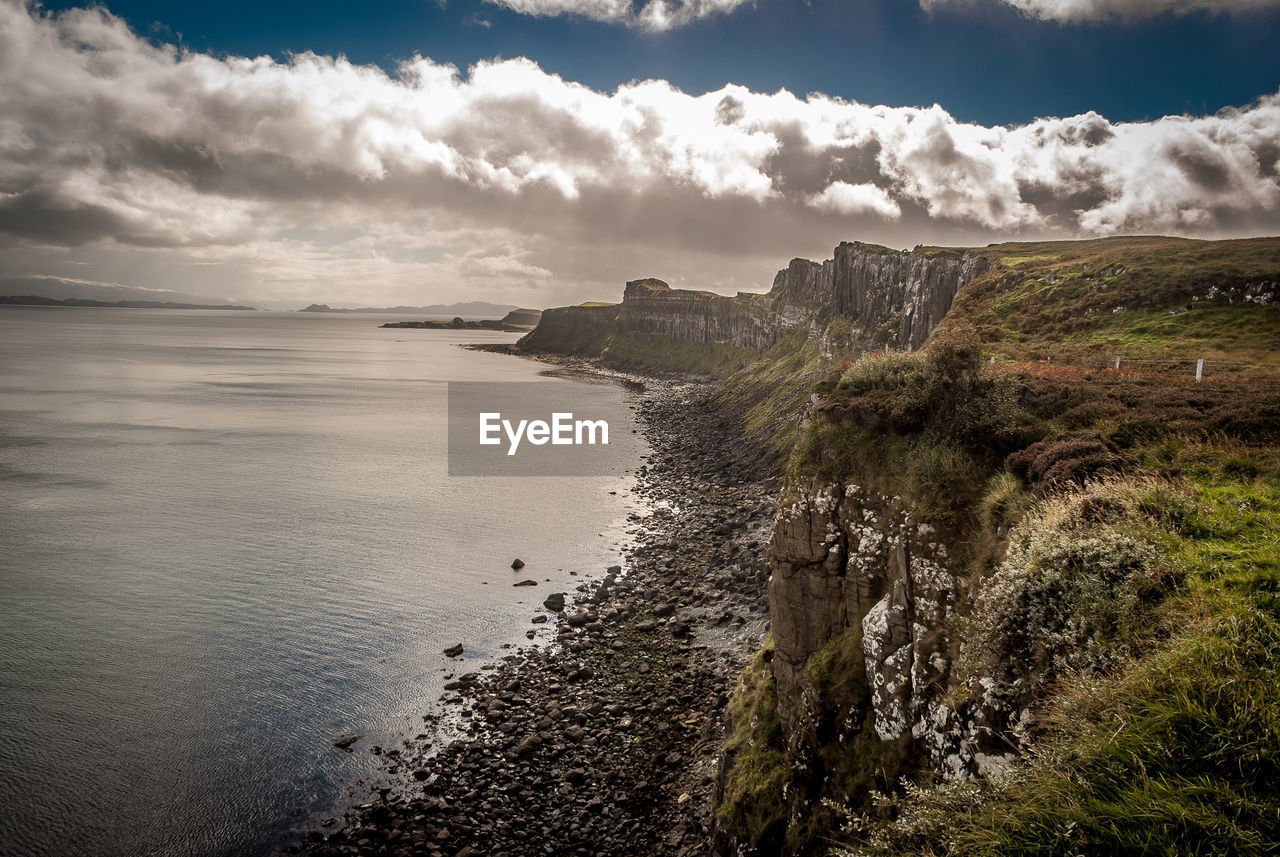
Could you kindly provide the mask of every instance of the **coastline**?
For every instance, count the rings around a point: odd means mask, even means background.
[[[348,812],[341,824],[313,825],[284,851],[317,855],[519,855],[535,845],[552,854],[706,854],[710,848],[709,814],[718,757],[725,739],[728,698],[737,676],[761,643],[767,627],[764,550],[775,509],[777,479],[742,442],[736,421],[711,402],[711,385],[616,372],[579,359],[530,354],[505,345],[477,347],[644,387],[637,416],[652,452],[638,469],[636,492],[645,512],[628,520],[635,535],[622,566],[595,585],[582,584],[562,612],[549,609],[533,618],[530,628],[554,627],[555,644],[526,648],[455,678],[440,706],[435,741],[455,735],[445,746],[411,745],[387,763],[402,782]]]

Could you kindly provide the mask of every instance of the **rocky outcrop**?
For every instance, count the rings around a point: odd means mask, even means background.
[[[533,326],[537,325],[541,317],[542,311],[537,309],[520,308],[509,312],[503,317],[502,321],[504,324],[516,326]]]
[[[535,351],[582,356],[599,356],[616,328],[618,305],[582,305],[547,309],[542,312],[537,327],[519,341],[521,345]]]
[[[663,281],[650,278],[627,282],[618,317],[619,329],[630,333],[661,336],[679,341],[710,345],[719,344],[762,352],[772,345],[777,333],[777,325],[770,315],[766,296],[742,293],[732,298],[710,292],[672,289]]]
[[[836,249],[832,260],[823,264],[816,277],[819,296],[829,293],[831,314],[857,320],[865,338],[894,348],[913,350],[920,347],[949,310],[958,291],[969,282],[994,267],[987,258],[967,252],[918,248],[910,252],[895,252],[864,244],[841,243]]]
[[[666,282],[650,278],[627,282],[621,305],[605,307],[583,306],[546,310],[537,328],[520,343],[531,350],[580,355],[606,356],[612,342],[623,340],[668,340],[700,346],[730,348],[756,354],[766,351],[789,331],[800,329],[821,340],[824,350],[918,349],[947,312],[959,290],[994,267],[987,258],[969,251],[921,248],[911,251],[897,251],[875,245],[845,242],[836,248],[832,259],[819,263],[797,258],[777,274],[768,294],[742,293],[729,297],[706,291],[671,289]]]
[[[770,616],[774,641],[773,673],[778,687],[778,713],[794,769],[811,769],[815,753],[813,725],[825,719],[846,724],[845,740],[868,726],[879,741],[908,741],[924,765],[948,777],[962,778],[992,772],[1012,758],[1029,716],[1019,705],[1019,689],[985,677],[965,677],[961,695],[952,668],[961,644],[954,632],[954,618],[968,605],[967,579],[952,568],[949,553],[936,530],[895,498],[851,485],[825,484],[809,489],[779,511],[771,544]],[[814,659],[841,638],[860,652],[844,672],[844,711],[832,712],[814,678]],[[810,771],[820,783],[823,771]]]

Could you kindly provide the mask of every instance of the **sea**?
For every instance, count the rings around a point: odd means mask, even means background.
[[[587,477],[450,477],[446,463],[446,384],[458,381],[544,382],[550,367],[530,360],[460,348],[463,343],[516,341],[511,333],[378,328],[389,317],[355,314],[43,307],[0,307],[0,855],[252,857],[271,853],[298,828],[367,800],[382,768],[372,746],[397,747],[428,729],[422,717],[443,711],[442,686],[455,673],[477,670],[527,644],[531,620],[549,592],[569,592],[621,561],[637,468],[647,451],[635,423],[635,394],[610,381],[576,380],[611,425],[622,463],[610,474]],[[349,733],[362,736],[349,753],[333,744]],[[465,646],[459,662],[441,653],[455,642]]]

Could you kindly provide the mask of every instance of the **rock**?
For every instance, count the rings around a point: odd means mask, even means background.
[[[541,739],[535,734],[530,734],[521,739],[515,749],[517,754],[522,756],[531,754],[539,748],[541,744]]]
[[[525,564],[521,559],[517,558],[512,561],[512,562],[510,567],[514,570],[519,570],[523,568]]]
[[[566,602],[566,595],[563,593],[552,593],[543,602],[545,608],[554,612],[563,612]]]
[[[570,627],[577,628],[585,626],[590,620],[588,614],[580,612],[566,615],[564,622]]]
[[[537,582],[531,579],[526,579],[513,584],[513,587],[521,587],[536,586]]]
[[[443,653],[448,657],[454,658],[462,655],[464,648],[460,642],[444,649]]]
[[[360,736],[357,734],[349,734],[334,740],[333,745],[338,748],[346,749],[359,740]]]

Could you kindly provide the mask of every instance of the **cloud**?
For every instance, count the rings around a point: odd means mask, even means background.
[[[1225,13],[1247,13],[1280,7],[1280,0],[997,0],[1017,9],[1032,18],[1073,24],[1114,20],[1127,21],[1153,17],[1164,14],[1182,15],[1203,12],[1212,14]],[[973,4],[976,0],[920,0],[922,7],[927,10]]]
[[[530,263],[525,260],[531,251],[525,249],[507,246],[496,252],[490,252],[475,250],[466,253],[462,258],[457,270],[464,276],[483,278],[520,278],[530,281],[550,279],[555,275],[549,270]]]
[[[884,190],[871,184],[862,184],[852,185],[842,181],[835,181],[819,194],[811,196],[808,203],[818,209],[845,215],[872,213],[886,220],[897,220],[901,215],[901,209]]]
[[[620,23],[654,32],[670,30],[719,13],[729,13],[755,0],[544,0],[487,0],[487,2],[502,6],[519,13],[536,16],[572,15],[609,23]]]
[[[485,0],[489,3],[531,16],[576,16],[602,22],[621,24],[653,32],[667,31],[717,14],[733,12],[755,0]],[[1030,18],[1073,24],[1109,21],[1133,21],[1166,14],[1183,15],[1195,13],[1244,13],[1279,8],[1280,0],[993,0],[1015,8]],[[919,0],[920,6],[927,11],[977,4],[982,0]]]
[[[403,292],[425,282],[461,289],[541,288],[579,293],[647,273],[741,286],[752,275],[766,281],[779,259],[826,253],[837,240],[855,238],[906,247],[919,243],[982,243],[1003,238],[1079,237],[1132,232],[1224,236],[1280,232],[1280,93],[1210,116],[1171,116],[1148,122],[1114,123],[1094,112],[993,128],[958,121],[944,109],[871,106],[818,94],[758,93],[737,85],[695,96],[659,80],[637,81],[603,93],[548,73],[526,58],[482,62],[465,71],[416,56],[393,73],[307,52],[289,59],[219,57],[148,42],[106,11],[77,9],[56,15],[0,0],[0,246],[29,268],[41,253],[111,266],[111,278],[129,282],[124,259],[149,259],[151,268],[221,260],[240,282],[267,284],[282,295],[295,283],[391,284]],[[666,270],[654,270],[644,259],[662,259]]]

